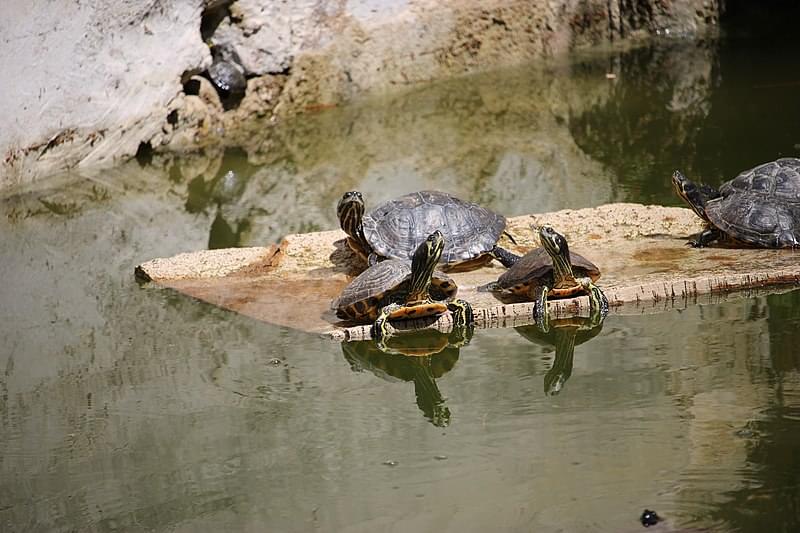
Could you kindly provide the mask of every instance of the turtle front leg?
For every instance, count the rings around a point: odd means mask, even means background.
[[[385,340],[391,336],[388,322],[390,315],[402,307],[396,303],[391,303],[391,304],[384,306],[372,326],[370,330],[371,337],[377,344],[380,349],[383,349]]]
[[[472,336],[474,329],[474,314],[471,304],[465,300],[461,299],[455,299],[447,304],[448,309],[451,313],[453,322],[453,328],[450,338],[450,343],[458,347],[468,344]]]
[[[593,283],[589,277],[578,280],[588,293],[590,304],[590,319],[592,327],[599,325],[604,319],[608,313],[609,309],[609,305],[608,300],[602,290]]]
[[[448,310],[451,312],[454,326],[471,326],[474,322],[474,313],[471,304],[465,300],[461,299],[455,299],[447,303]]]
[[[719,240],[722,236],[721,231],[715,228],[709,228],[698,234],[695,238],[687,242],[686,244],[695,248],[700,248],[705,247],[714,241]]]
[[[547,303],[547,296],[550,289],[546,286],[538,286],[531,289],[531,295],[534,299],[534,302],[532,314],[537,326],[542,332],[547,333],[549,330],[549,313]],[[538,295],[534,294],[538,291]]]

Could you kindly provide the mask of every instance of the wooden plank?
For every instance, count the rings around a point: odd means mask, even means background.
[[[597,263],[603,273],[598,283],[608,296],[612,312],[627,313],[653,312],[706,300],[735,291],[785,287],[800,284],[800,252],[793,250],[742,249],[719,247],[694,249],[685,245],[688,236],[703,229],[700,219],[689,209],[633,204],[610,204],[594,208],[520,216],[509,219],[509,229],[518,244],[502,243],[519,254],[538,245],[533,228],[548,222],[567,237],[572,249]],[[332,337],[336,339],[368,339],[368,326],[350,326],[338,320],[329,307],[346,283],[364,267],[345,245],[343,232],[338,230],[286,236],[280,244],[269,247],[201,251],[150,261],[136,267],[137,278],[150,281],[259,320]],[[471,271],[451,273],[459,286],[459,296],[471,302],[476,310],[476,327],[507,327],[531,323],[532,303],[501,301],[493,294],[476,291],[477,287],[496,279],[505,270],[499,264]],[[588,297],[548,302],[554,317],[588,316]],[[434,320],[415,320],[396,324],[399,329],[437,328],[447,332],[451,327],[449,314]]]

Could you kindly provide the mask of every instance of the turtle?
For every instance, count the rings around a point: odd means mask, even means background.
[[[390,335],[387,325],[389,319],[418,318],[438,315],[450,310],[453,316],[454,327],[470,326],[474,320],[471,305],[465,300],[454,298],[458,288],[453,280],[441,272],[435,274],[434,270],[444,248],[444,238],[441,232],[434,230],[417,248],[411,261],[387,260],[375,263],[352,280],[332,303],[332,308],[340,318],[357,322],[374,321],[371,330],[371,336],[380,345]]]
[[[707,185],[694,183],[677,170],[672,174],[672,183],[678,195],[688,203],[689,207],[708,224],[707,228],[686,244],[697,248],[704,247],[717,240],[728,240],[734,243],[766,248],[800,248],[800,158],[781,158],[744,171],[717,189]]]
[[[506,223],[505,217],[477,204],[464,201],[447,193],[438,191],[423,191],[415,192],[384,202],[365,214],[365,206],[362,194],[356,190],[344,193],[337,206],[337,214],[341,227],[348,236],[347,241],[350,248],[370,265],[383,258],[409,260],[419,244],[434,230],[441,230],[445,238],[445,246],[440,261],[443,270],[465,270],[482,266],[495,258],[508,268],[520,257],[497,245],[499,238],[505,233]]]
[[[217,91],[224,109],[228,110],[237,107],[244,96],[246,89],[247,81],[240,58],[232,46],[224,44],[211,46],[212,63],[207,70],[207,75]]]
[[[656,525],[658,522],[663,520],[657,513],[656,511],[648,509],[644,509],[640,517],[640,521],[644,527],[648,527]]]
[[[592,319],[604,318],[608,311],[608,300],[602,291],[594,283],[600,276],[600,270],[595,264],[578,254],[570,252],[566,238],[549,225],[542,225],[538,231],[542,246],[532,250],[523,256],[494,282],[480,287],[479,290],[510,294],[534,301],[533,316],[540,328],[546,329],[548,321],[547,297],[561,298],[589,294]]]

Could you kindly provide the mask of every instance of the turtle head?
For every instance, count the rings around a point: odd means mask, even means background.
[[[679,171],[677,170],[672,173],[672,184],[678,196],[682,198],[697,215],[707,221],[709,220],[705,212],[705,206],[706,202],[721,195],[718,191],[712,187],[705,185],[698,185],[687,178]]]
[[[437,230],[431,234],[418,246],[413,255],[412,260],[411,287],[410,292],[413,299],[422,299],[426,296],[432,277],[434,271],[443,251],[444,245],[444,238],[441,232]]]
[[[544,225],[539,228],[539,235],[541,244],[551,258],[553,263],[554,273],[554,281],[557,286],[561,282],[574,278],[571,263],[569,248],[566,238],[549,225]]]
[[[350,191],[345,193],[339,201],[337,207],[337,215],[342,229],[349,236],[361,244],[364,244],[364,240],[362,226],[362,221],[365,209],[363,198],[361,193],[357,191]]]

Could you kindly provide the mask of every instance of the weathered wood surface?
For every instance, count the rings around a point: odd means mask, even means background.
[[[734,291],[776,289],[800,283],[800,252],[791,250],[738,249],[720,247],[694,249],[685,245],[688,236],[703,229],[700,219],[689,209],[633,204],[610,204],[594,208],[521,216],[509,219],[509,229],[518,245],[502,244],[520,253],[538,245],[532,228],[548,222],[567,237],[572,249],[597,263],[603,273],[598,283],[608,296],[613,312],[626,314],[650,312],[711,301]],[[343,231],[288,235],[280,244],[269,247],[201,251],[150,261],[135,268],[137,277],[263,321],[342,339],[368,339],[368,326],[347,327],[330,311],[330,302],[361,268],[358,260],[346,246]],[[505,270],[498,264],[452,275],[460,287],[459,296],[471,302],[476,310],[476,327],[506,327],[531,323],[531,302],[503,302],[490,293],[477,292],[476,288],[497,278]],[[588,297],[549,302],[551,313],[557,317],[588,315]],[[398,324],[398,330],[431,327],[446,330],[451,328],[449,314],[434,321],[417,320]]]

